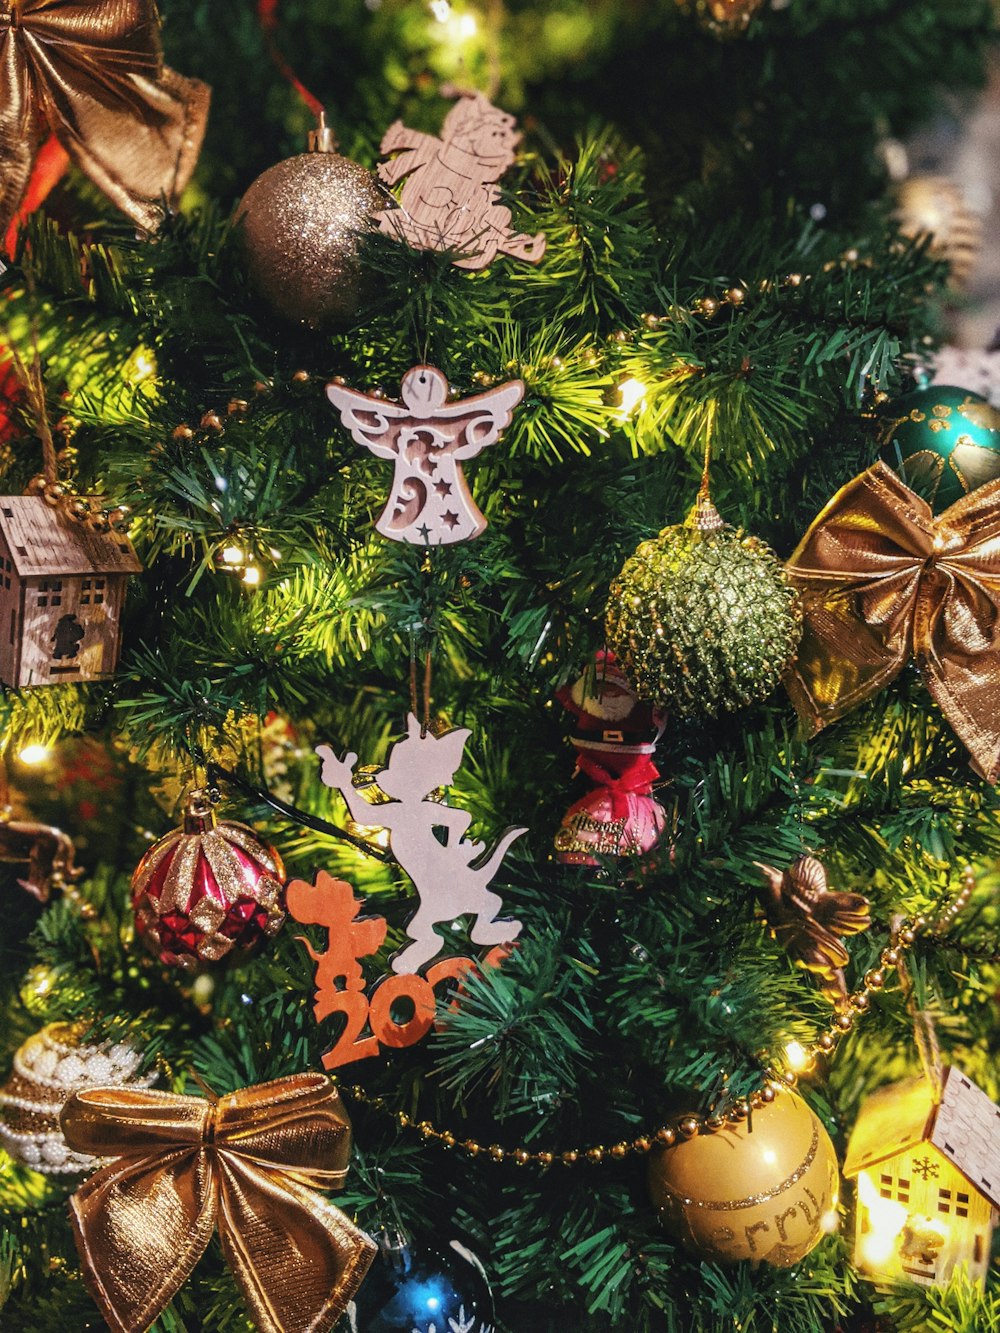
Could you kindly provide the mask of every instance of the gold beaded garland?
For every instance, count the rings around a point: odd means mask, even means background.
[[[416,1129],[424,1139],[449,1149],[457,1148],[474,1158],[484,1152],[491,1161],[548,1167],[557,1162],[570,1167],[582,1162],[597,1166],[607,1160],[621,1161],[631,1155],[646,1155],[656,1146],[667,1148],[692,1141],[698,1134],[718,1134],[731,1122],[743,1122],[753,1111],[773,1103],[781,1090],[794,1088],[798,1080],[793,1070],[767,1070],[762,1087],[745,1098],[738,1098],[723,1116],[711,1109],[707,1114],[685,1113],[676,1122],[642,1132],[630,1141],[566,1149],[558,1153],[550,1150],[532,1151],[521,1145],[511,1148],[496,1144],[485,1147],[472,1138],[459,1142],[451,1131],[437,1129],[428,1119],[418,1121],[405,1112],[391,1110],[382,1096],[370,1096],[363,1087],[339,1084],[340,1091],[358,1102],[390,1116],[403,1129]],[[921,933],[938,934],[949,927],[971,898],[975,880],[971,867],[964,867],[962,890],[930,921],[919,915],[903,921],[892,931],[890,946],[882,951],[883,968],[896,969],[905,951]],[[802,1057],[806,1067],[820,1057],[832,1055],[841,1039],[854,1027],[855,1020],[870,1009],[870,993],[884,987],[886,977],[881,969],[866,971],[861,987],[849,997],[848,1011],[836,1015],[832,1029],[821,1034]],[[912,937],[906,944],[904,935]]]

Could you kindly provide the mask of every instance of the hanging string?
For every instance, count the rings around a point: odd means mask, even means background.
[[[495,100],[500,90],[502,69],[501,64],[501,32],[505,14],[503,0],[486,0],[487,31],[486,52],[488,73],[487,96],[491,102]]]
[[[423,666],[422,699],[418,701],[418,668],[415,647],[411,640],[410,669],[409,683],[410,687],[410,713],[421,721],[421,736],[425,737],[430,729],[432,676],[433,670],[432,653],[429,647],[425,653]]]
[[[411,637],[409,672],[410,714],[416,718],[420,716],[418,704],[418,678],[415,642]]]
[[[943,1088],[942,1061],[934,1020],[930,1010],[918,1003],[913,979],[901,955],[897,970],[908,1013],[913,1024],[914,1040],[924,1073],[932,1088],[935,1102],[940,1102]],[[902,924],[902,917],[893,919],[893,931],[898,931]]]
[[[270,58],[282,76],[292,87],[306,106],[319,122],[324,117],[324,106],[317,97],[305,86],[283,54],[278,45],[276,36],[279,26],[278,10],[281,0],[258,0],[258,17],[264,36]]]
[[[15,347],[11,345],[8,350],[17,376],[23,388],[32,420],[42,448],[43,474],[47,484],[52,485],[58,483],[58,464],[57,453],[48,417],[36,319],[32,317],[30,328],[32,359],[30,366],[26,364]],[[33,282],[29,276],[26,283],[29,296],[34,296]]]
[[[714,406],[709,409],[710,420],[706,423],[705,434],[705,442],[703,456],[703,466],[698,498],[699,503],[710,502],[710,475],[712,456],[712,430],[714,414]]]
[[[287,819],[304,827],[349,844],[365,854],[385,863],[395,864],[395,857],[377,846],[322,818],[301,810],[277,797],[265,789],[256,787],[235,773],[210,760],[203,753],[196,756],[199,763],[205,766],[206,782],[211,790],[221,781],[255,803],[268,806]]]

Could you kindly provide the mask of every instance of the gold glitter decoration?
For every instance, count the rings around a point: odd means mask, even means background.
[[[752,1119],[730,1124],[715,1135],[698,1135],[668,1150],[658,1150],[650,1156],[648,1180],[651,1196],[665,1227],[702,1257],[723,1263],[754,1258],[782,1268],[800,1261],[835,1224],[839,1168],[833,1145],[818,1118],[802,1099],[788,1091],[754,1113]]]
[[[245,193],[235,224],[252,286],[277,316],[321,329],[352,318],[360,307],[368,287],[359,262],[359,244],[364,233],[373,230],[371,215],[386,208],[387,198],[370,171],[333,151],[313,151],[279,162],[256,179]]]
[[[659,536],[640,545],[611,586],[606,615],[607,642],[640,699],[664,705],[680,716],[713,716],[766,698],[775,689],[793,657],[802,631],[799,600],[774,552],[762,540],[722,523],[710,502],[699,501],[685,524],[664,528]]]
[[[913,238],[924,238],[928,241],[930,255],[948,263],[952,280],[958,287],[966,284],[976,268],[982,246],[982,220],[970,206],[961,187],[946,177],[935,175],[919,175],[908,178],[898,186],[896,218],[902,235]]]

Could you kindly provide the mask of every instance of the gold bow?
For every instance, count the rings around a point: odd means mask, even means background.
[[[161,198],[174,202],[193,171],[204,133],[210,90],[201,82],[183,77],[162,66],[158,13],[152,0],[0,0],[0,236],[5,232],[26,189],[36,155],[48,127],[75,162],[113,202],[140,225],[154,231],[162,219]]]
[[[351,1127],[335,1087],[321,1074],[302,1074],[238,1091],[211,1102],[201,1098],[133,1088],[108,1088],[78,1092],[67,1101],[61,1116],[63,1135],[76,1151],[116,1159],[83,1183],[71,1200],[72,1220],[86,1280],[103,1315],[116,1333],[140,1333],[158,1316],[193,1270],[218,1224],[223,1253],[243,1292],[252,1317],[264,1333],[323,1333],[335,1323],[360,1285],[376,1250],[371,1240],[313,1189],[338,1187],[346,1179]]]
[[[842,488],[813,523],[788,563],[788,572],[803,600],[804,631],[797,659],[784,683],[798,712],[818,731],[895,679],[911,656],[920,668],[928,690],[971,755],[975,769],[993,783],[1000,772],[1000,480],[981,486],[935,517],[927,503],[911,491],[890,468],[880,462]]]

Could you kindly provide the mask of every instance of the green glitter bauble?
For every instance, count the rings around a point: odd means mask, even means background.
[[[935,513],[939,513],[971,491],[1000,476],[1000,415],[983,397],[958,387],[932,386],[902,397],[884,408],[885,421],[879,433],[880,459],[896,471],[907,486],[930,504]]]
[[[775,689],[794,656],[801,633],[801,611],[798,598],[774,552],[762,540],[722,524],[710,501],[702,501],[685,524],[666,528],[654,539],[644,542],[628,560],[611,587],[606,619],[607,643],[641,699],[667,707],[679,716],[714,716],[764,699]]]

